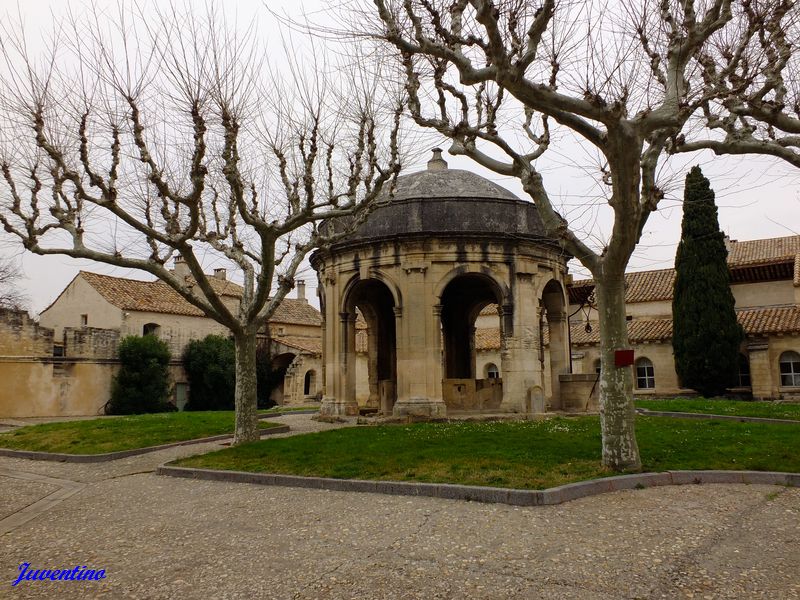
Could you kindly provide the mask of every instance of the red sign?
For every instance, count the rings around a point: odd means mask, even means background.
[[[620,349],[615,351],[615,367],[622,367],[629,366],[634,364],[634,353],[633,349]]]

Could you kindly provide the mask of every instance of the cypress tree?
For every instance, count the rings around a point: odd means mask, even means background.
[[[673,319],[673,348],[676,370],[682,386],[695,390],[707,397],[720,395],[737,383],[739,346],[743,338],[743,331],[736,318],[734,298],[730,288],[730,277],[727,265],[727,249],[719,225],[714,193],[699,167],[695,165],[686,178],[681,237],[675,261],[676,274],[672,309]]]

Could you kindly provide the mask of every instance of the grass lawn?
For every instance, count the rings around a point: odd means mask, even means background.
[[[74,454],[96,454],[140,448],[230,433],[234,430],[234,411],[201,411],[197,412],[177,412],[137,415],[111,418],[64,422],[26,426],[10,432],[0,434],[0,447],[13,449]],[[280,424],[259,421],[261,429],[273,427]]]
[[[674,399],[652,400],[635,400],[636,407],[657,411],[665,411],[727,415],[761,417],[800,420],[800,404],[778,403],[758,401],[750,401],[732,400],[715,398],[711,399],[701,398],[678,398]]]
[[[598,417],[556,418],[544,421],[426,423],[410,425],[349,428],[279,439],[266,440],[176,461],[179,466],[344,478],[455,483],[485,486],[540,489],[591,478],[611,475],[600,464],[600,433]],[[654,417],[637,417],[637,433],[645,471],[692,469],[770,470],[800,472],[800,430],[794,425],[753,424],[719,421],[694,421]]]

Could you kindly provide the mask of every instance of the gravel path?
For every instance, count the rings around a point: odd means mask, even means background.
[[[216,444],[182,447],[97,465],[62,464],[0,458],[0,468],[83,482],[84,488],[0,538],[0,598],[221,598],[426,598],[800,598],[800,490],[768,486],[720,485],[666,487],[614,493],[548,507],[524,508],[443,500],[283,488],[184,480],[153,475],[155,466],[173,458],[220,447]],[[11,588],[21,562],[30,562],[33,568],[71,568],[81,565],[107,570],[104,581],[25,581]],[[0,487],[3,506],[19,505],[49,491],[33,486],[27,489]],[[309,421],[307,414],[279,418],[299,431],[334,427]]]

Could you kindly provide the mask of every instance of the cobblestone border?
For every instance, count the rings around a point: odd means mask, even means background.
[[[9,469],[0,466],[0,476],[56,486],[57,490],[41,498],[37,501],[10,515],[0,520],[0,536],[10,532],[40,515],[47,512],[62,501],[81,491],[87,484],[79,482]]]
[[[665,411],[654,411],[642,408],[637,408],[636,413],[645,416],[668,417],[676,418],[699,419],[727,420],[729,421],[780,424],[787,424],[800,425],[800,420],[784,419],[761,417],[757,417],[730,415],[721,415],[705,413],[693,413]]]
[[[73,463],[97,463],[110,461],[176,447],[224,440],[232,438],[233,434],[222,434],[215,436],[187,440],[154,446],[100,454],[77,454],[55,453],[19,450],[0,448],[0,456],[33,460]],[[287,425],[280,425],[271,428],[262,430],[261,437],[282,433],[287,433],[291,428]]]
[[[216,481],[339,491],[379,493],[393,495],[420,496],[524,506],[554,505],[585,497],[622,490],[637,489],[659,486],[710,483],[761,484],[800,487],[800,473],[745,471],[669,471],[661,473],[647,473],[626,475],[590,480],[542,490],[528,490],[447,484],[341,479],[178,467],[164,464],[158,467],[156,475]]]

